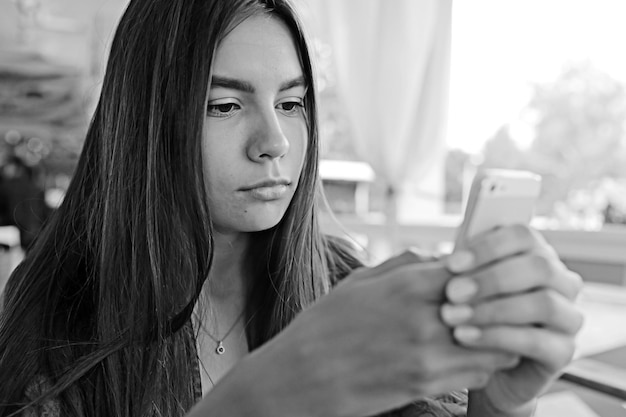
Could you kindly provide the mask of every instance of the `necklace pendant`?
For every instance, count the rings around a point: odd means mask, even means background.
[[[221,355],[225,353],[225,349],[223,345],[222,341],[218,341],[218,344],[215,350],[215,352],[219,355]]]

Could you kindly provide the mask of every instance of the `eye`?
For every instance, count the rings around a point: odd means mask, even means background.
[[[304,107],[304,105],[302,101],[288,101],[281,103],[277,106],[279,110],[281,110],[284,114],[289,115],[295,115],[299,114]]]
[[[224,103],[222,104],[209,104],[207,107],[207,115],[215,117],[228,117],[232,115],[235,111],[240,109],[239,105],[235,103]]]

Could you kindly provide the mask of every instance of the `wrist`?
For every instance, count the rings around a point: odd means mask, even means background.
[[[503,410],[495,407],[490,399],[481,391],[470,391],[468,399],[468,410],[467,417],[533,417],[537,403],[536,398],[522,405],[515,408]]]

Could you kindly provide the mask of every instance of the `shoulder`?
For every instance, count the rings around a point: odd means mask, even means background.
[[[52,384],[50,380],[42,375],[37,375],[27,387],[25,391],[26,402],[33,403],[23,412],[23,417],[60,417],[60,404],[57,398],[52,398],[39,402],[40,397],[52,388]]]

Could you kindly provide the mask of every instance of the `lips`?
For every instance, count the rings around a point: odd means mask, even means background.
[[[239,190],[250,195],[252,197],[258,200],[265,201],[273,201],[282,198],[287,192],[290,183],[287,179],[269,179],[258,182],[252,185],[243,187]]]
[[[289,180],[282,178],[276,179],[269,179],[263,180],[251,185],[240,188],[240,191],[248,191],[259,188],[271,187],[280,186],[286,186],[290,184]]]

